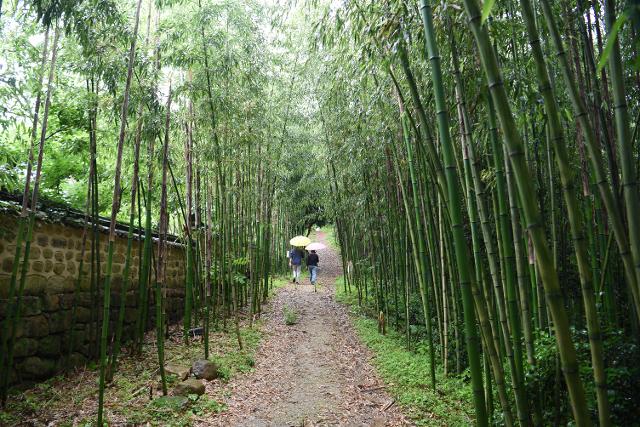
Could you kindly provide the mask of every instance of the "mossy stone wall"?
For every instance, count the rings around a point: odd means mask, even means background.
[[[87,233],[86,248],[84,252],[83,276],[76,291],[82,251],[83,229],[80,225],[38,219],[35,224],[22,307],[22,316],[17,328],[14,368],[11,377],[12,383],[23,383],[46,379],[65,369],[83,364],[97,357],[96,332],[99,336],[102,313],[102,296],[94,293],[92,298],[90,274],[92,232]],[[125,339],[132,338],[137,314],[139,253],[140,247],[138,240],[134,241],[130,285],[126,293],[122,292],[123,276],[127,243],[126,236],[118,236],[114,252],[110,323],[113,332],[121,298],[125,298]],[[7,314],[7,301],[15,251],[18,217],[9,212],[0,212],[0,322],[4,321]],[[179,245],[168,245],[166,275],[167,291],[166,310],[170,323],[181,319],[184,303],[185,259],[184,248]],[[106,256],[107,230],[103,228],[100,233],[100,253],[103,275]],[[154,309],[150,309],[147,330],[153,326]],[[72,331],[72,312],[76,305],[76,321]],[[150,292],[149,303],[154,306],[153,292]],[[104,282],[101,278],[97,287],[102,288]],[[69,355],[71,339],[74,351]]]

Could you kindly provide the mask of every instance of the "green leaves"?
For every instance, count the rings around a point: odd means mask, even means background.
[[[483,4],[482,10],[481,23],[482,21],[483,25],[490,15],[493,7],[495,4],[495,0],[485,0]]]
[[[616,40],[618,34],[628,17],[627,12],[622,12],[610,30],[608,34],[607,40],[604,48],[600,58],[598,62],[597,67],[598,73],[600,73],[608,60],[611,53]]]
[[[286,305],[285,305],[283,309],[283,313],[286,326],[287,325],[293,325],[297,323],[298,321],[298,314],[296,310]]]

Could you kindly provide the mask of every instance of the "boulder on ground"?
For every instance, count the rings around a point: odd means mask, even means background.
[[[187,396],[193,394],[198,395],[202,395],[205,391],[205,387],[203,383],[199,380],[193,379],[188,379],[180,383],[175,386],[173,394],[180,396]]]
[[[204,328],[202,327],[198,327],[190,329],[188,333],[190,337],[195,339],[196,337],[205,335],[204,334]]]
[[[213,362],[206,360],[198,360],[193,363],[192,367],[192,371],[195,377],[199,379],[205,379],[209,381],[218,378],[219,374],[218,370],[218,366]]]
[[[176,376],[181,382],[187,379],[190,373],[190,368],[182,365],[174,364],[169,363],[165,365],[165,373],[167,374]]]

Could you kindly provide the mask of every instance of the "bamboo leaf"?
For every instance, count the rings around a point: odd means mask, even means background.
[[[627,13],[622,13],[617,19],[609,32],[605,46],[603,50],[597,66],[598,72],[599,73],[601,72],[607,62],[612,50],[617,37],[618,33],[627,19]]]
[[[483,4],[481,21],[484,25],[484,23],[488,18],[490,16],[491,12],[492,9],[495,4],[495,0],[485,0]]]

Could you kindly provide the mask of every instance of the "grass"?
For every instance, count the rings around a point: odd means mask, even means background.
[[[298,321],[298,314],[296,310],[291,308],[290,307],[285,305],[283,308],[283,313],[286,326],[287,325],[293,325],[297,323]]]
[[[357,307],[358,303],[357,295],[356,291],[352,288],[352,292],[345,292],[345,279],[343,274],[336,279],[335,284],[336,292],[335,296],[337,301],[352,307]]]
[[[277,276],[273,278],[273,289],[276,290],[280,288],[284,287],[291,283],[292,283],[292,276],[289,272],[288,274],[284,275]],[[299,281],[300,284],[309,284],[309,274],[308,270],[305,265],[302,269],[300,274]]]
[[[273,289],[276,290],[280,288],[285,287],[290,281],[290,280],[289,276],[286,276],[282,275],[284,276],[278,276],[273,278]]]
[[[241,328],[241,336],[244,348],[241,352],[237,347],[235,351],[219,352],[215,355],[208,358],[215,362],[218,366],[221,377],[224,381],[228,381],[236,375],[240,373],[245,374],[253,371],[255,364],[255,360],[254,355],[260,343],[261,335],[259,331],[260,325],[259,320],[255,325],[255,329]]]
[[[461,378],[443,377],[441,370],[437,372],[438,380],[437,391],[433,391],[430,386],[429,361],[424,345],[417,345],[417,351],[411,351],[406,348],[404,335],[391,330],[385,335],[379,334],[377,320],[364,315],[358,306],[355,292],[344,294],[343,281],[340,277],[336,283],[336,296],[337,300],[351,307],[352,320],[358,336],[374,355],[372,362],[381,378],[388,385],[388,390],[403,410],[418,426],[463,426],[472,425],[474,412],[470,385]]]
[[[339,245],[337,239],[336,231],[335,226],[331,225],[324,228],[322,230],[325,234],[327,243],[333,248],[339,251]]]
[[[109,424],[126,425],[139,425],[143,424],[177,426],[188,426],[201,419],[226,410],[221,398],[229,393],[225,383],[234,376],[252,371],[255,364],[255,355],[261,339],[261,324],[258,320],[251,329],[244,325],[240,330],[244,348],[240,350],[234,333],[218,331],[210,335],[210,359],[218,365],[221,374],[220,379],[213,382],[215,390],[213,396],[157,397],[150,401],[150,386],[156,393],[160,385],[157,370],[157,360],[153,336],[149,337],[140,357],[122,357],[119,370],[114,377],[113,385],[106,389],[106,414]],[[98,371],[95,364],[90,364],[84,369],[80,369],[51,379],[20,392],[15,392],[10,396],[6,409],[0,412],[0,425],[34,424],[73,425],[89,426],[95,424]],[[188,366],[195,360],[203,358],[203,344],[199,342],[186,346],[178,334],[166,342],[166,362]],[[167,376],[169,390],[178,381],[175,377]]]

